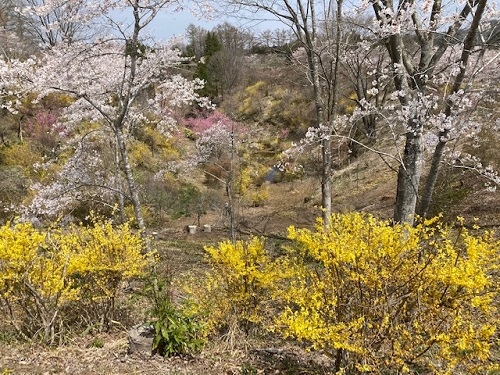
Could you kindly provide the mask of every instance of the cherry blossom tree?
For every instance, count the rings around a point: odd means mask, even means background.
[[[32,217],[53,220],[59,217],[65,217],[66,213],[79,209],[80,203],[94,209],[99,205],[107,206],[109,212],[113,210],[112,202],[115,191],[113,187],[117,185],[112,174],[107,171],[106,159],[99,150],[103,145],[98,142],[88,142],[84,139],[74,145],[74,153],[52,179],[50,183],[33,183],[30,189],[35,192],[35,197],[23,213],[23,218],[29,221]],[[46,169],[51,165],[49,161],[46,165],[34,165],[41,170]]]
[[[70,43],[76,40],[82,40],[91,36],[96,31],[92,31],[93,25],[90,21],[93,17],[92,2],[87,0],[10,0],[14,2],[19,10],[19,17],[23,20],[25,31],[31,35],[41,46],[52,47],[61,42]]]
[[[165,44],[154,43],[147,38],[146,28],[161,10],[176,5],[169,0],[95,1],[85,1],[85,17],[88,22],[95,22],[97,18],[111,28],[112,33],[98,38],[91,42],[74,40],[70,43],[60,43],[25,61],[0,61],[0,76],[4,93],[11,93],[18,98],[25,93],[37,93],[39,99],[52,93],[62,93],[73,100],[61,115],[61,120],[68,129],[73,129],[83,122],[98,125],[110,130],[113,137],[110,141],[117,149],[128,192],[127,196],[132,203],[137,224],[140,229],[145,229],[138,187],[135,180],[127,149],[127,143],[131,127],[152,122],[158,131],[167,135],[175,124],[171,115],[174,107],[188,105],[196,101],[202,106],[209,104],[195,93],[203,86],[200,80],[190,81],[174,71],[183,60],[178,50],[173,47],[177,41],[172,40]],[[46,14],[65,3],[59,0],[47,0],[42,6],[34,7],[38,15]],[[113,11],[131,11],[131,23],[126,25],[112,18]],[[12,112],[20,105],[19,100],[10,100],[8,107]]]
[[[493,3],[482,0],[469,0],[447,3],[437,0],[417,1],[369,0],[358,4],[347,11],[344,19],[329,19],[326,13],[320,13],[325,22],[331,22],[338,27],[356,22],[356,16],[364,22],[359,28],[359,41],[351,45],[346,45],[342,52],[329,55],[328,43],[317,37],[310,48],[312,55],[309,59],[320,69],[338,60],[346,68],[348,80],[355,81],[358,109],[347,116],[339,116],[335,108],[338,91],[338,75],[334,74],[328,80],[324,70],[318,70],[318,78],[324,79],[317,87],[337,88],[325,92],[331,95],[316,95],[317,112],[332,110],[329,122],[320,122],[321,126],[310,130],[298,150],[311,143],[324,142],[331,138],[338,137],[358,142],[349,131],[362,121],[383,121],[394,139],[395,153],[388,149],[378,150],[366,143],[362,146],[397,164],[397,188],[394,218],[396,222],[413,223],[416,213],[425,216],[431,201],[437,176],[450,140],[455,141],[465,136],[472,138],[478,131],[477,121],[471,117],[480,102],[486,100],[496,81],[491,77],[481,80],[485,67],[497,65],[499,56],[492,46],[497,37],[497,22],[492,21],[498,14]],[[261,1],[259,7],[290,23],[312,19],[315,10],[309,8],[307,13],[301,14],[301,3]],[[426,151],[433,150],[428,176],[421,192],[421,178],[424,172]],[[336,49],[341,45],[339,37],[345,29],[334,29],[336,33],[323,33]],[[482,174],[491,180],[491,168],[487,167]],[[238,1],[248,6],[257,6],[254,2]],[[314,2],[307,2],[307,7],[315,7]],[[367,23],[363,20],[371,16],[373,21]],[[384,47],[386,55],[379,49],[380,44]],[[342,16],[341,9],[335,13]]]
[[[241,124],[237,123],[221,113],[216,111],[183,121],[185,125],[193,130],[197,136],[196,143],[196,153],[193,159],[195,165],[205,166],[210,164],[216,167],[218,173],[213,173],[207,168],[204,169],[204,173],[222,184],[226,193],[227,203],[225,208],[229,217],[230,227],[230,236],[232,243],[236,242],[237,221],[236,202],[236,177],[239,160],[238,149],[241,145],[241,138],[243,131]]]
[[[399,113],[400,120],[405,123],[405,140],[404,151],[398,173],[397,191],[394,217],[395,221],[412,223],[415,216],[424,161],[424,135],[427,125],[432,124],[437,132],[437,141],[420,209],[420,214],[425,214],[429,205],[445,147],[453,135],[453,130],[459,128],[458,114],[463,113],[470,104],[470,96],[466,89],[472,84],[474,75],[470,74],[471,66],[470,61],[471,57],[480,53],[486,46],[479,44],[482,27],[495,10],[487,0],[469,0],[445,4],[438,0],[416,1],[405,1],[382,0],[369,2],[373,9],[376,19],[374,30],[379,39],[384,42],[391,61],[393,81],[400,106]],[[438,91],[444,87],[444,93]]]
[[[363,39],[360,28],[354,24],[349,37],[354,40],[350,46],[343,51],[343,57],[341,73],[347,84],[349,97],[345,98],[344,113],[349,113],[356,108],[363,109],[368,105],[374,108],[382,108],[388,95],[394,90],[391,83],[389,59],[384,51],[384,47],[375,41]],[[372,144],[376,141],[378,132],[377,125],[379,114],[375,111],[365,111],[360,118],[350,122],[352,126],[347,133],[354,138],[350,145],[350,151],[356,156],[356,150],[360,148],[357,142],[361,141],[367,144]]]

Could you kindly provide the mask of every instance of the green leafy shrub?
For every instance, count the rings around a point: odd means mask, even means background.
[[[167,357],[175,355],[181,355],[201,350],[205,342],[203,332],[203,327],[193,314],[189,313],[187,309],[174,304],[171,300],[171,296],[167,287],[169,283],[168,280],[158,278],[155,271],[148,276],[145,291],[146,296],[150,299],[152,306],[148,312],[151,320],[149,323],[154,329],[155,336],[153,342],[152,348],[153,352]]]
[[[181,309],[166,299],[156,308],[157,320],[153,322],[155,337],[153,343],[153,352],[165,356],[179,355],[186,354],[190,352],[198,351],[203,347],[204,341],[201,334],[201,325],[197,323],[194,317],[189,316]]]

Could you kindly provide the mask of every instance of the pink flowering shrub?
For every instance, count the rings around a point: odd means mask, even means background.
[[[39,110],[31,117],[30,117],[24,122],[23,127],[24,135],[33,140],[36,148],[43,154],[46,154],[54,151],[64,132],[63,126],[59,123],[57,114],[49,110]]]
[[[224,114],[217,110],[211,111],[196,112],[194,117],[191,117],[180,120],[181,125],[182,125],[193,131],[196,135],[200,135],[204,133],[215,125],[220,126],[230,131],[238,128],[239,124],[232,120]]]

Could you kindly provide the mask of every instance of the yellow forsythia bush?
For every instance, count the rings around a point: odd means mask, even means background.
[[[63,230],[56,227],[41,232],[28,223],[12,224],[8,223],[0,228],[0,310],[10,321],[19,333],[28,338],[40,337],[49,342],[54,342],[58,336],[60,340],[66,324],[80,320],[88,324],[108,324],[113,316],[114,301],[121,281],[142,275],[148,263],[150,255],[142,255],[143,241],[139,235],[132,232],[127,224],[115,227],[110,223],[95,219],[91,226],[75,225]]]
[[[241,330],[247,331],[256,324],[261,323],[266,316],[266,303],[270,298],[270,291],[275,284],[278,277],[276,265],[265,251],[263,240],[256,237],[248,241],[238,241],[234,244],[229,241],[222,242],[215,246],[205,248],[210,269],[198,285],[191,285],[188,291],[195,307],[195,313],[201,313],[205,315],[205,326],[208,333],[223,332],[234,335]]]
[[[446,374],[479,372],[486,369],[499,371],[499,366],[492,358],[492,346],[498,351],[498,322],[500,243],[489,231],[474,237],[463,225],[461,218],[456,227],[447,227],[437,219],[423,221],[414,227],[391,224],[368,215],[354,213],[332,215],[329,230],[319,221],[315,230],[289,228],[289,237],[296,244],[287,250],[293,276],[283,280],[275,301],[283,304],[282,312],[276,320],[275,329],[284,335],[309,343],[312,349],[321,350],[333,356],[337,373],[403,374],[418,373]]]

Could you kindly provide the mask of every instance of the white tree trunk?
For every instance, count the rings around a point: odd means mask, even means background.
[[[115,138],[115,148],[114,152],[115,162],[115,177],[116,181],[115,185],[117,190],[116,197],[117,197],[119,214],[121,224],[127,221],[125,213],[124,193],[123,188],[122,178],[120,166],[120,151],[118,145],[118,143]]]

